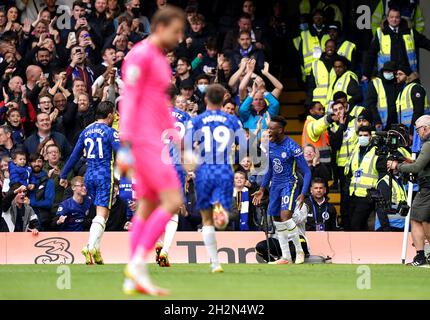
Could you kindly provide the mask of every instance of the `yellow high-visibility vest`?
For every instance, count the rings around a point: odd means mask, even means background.
[[[378,60],[377,58],[378,67],[378,71],[382,69],[383,65],[391,60],[391,37],[387,34],[383,34],[381,28],[377,28],[376,35],[378,38],[380,46],[380,50],[378,54]],[[410,67],[413,72],[417,72],[417,63],[416,48],[415,46],[413,30],[411,29],[409,34],[403,35],[403,41],[405,46],[408,59]]]
[[[375,88],[377,95],[378,100],[377,103],[377,108],[384,128],[386,127],[388,115],[388,106],[386,93],[382,80],[378,77],[375,78],[371,80]]]
[[[347,89],[351,79],[353,79],[358,82],[358,78],[356,74],[354,72],[350,71],[346,71],[342,76],[337,79],[334,77],[330,83],[327,95],[327,100],[326,113],[328,109],[328,105],[333,101],[333,97],[336,92],[341,91],[347,94],[347,95],[348,102],[351,98],[351,96],[347,93]]]
[[[399,94],[396,101],[396,109],[399,123],[402,123],[409,127],[412,123],[413,114],[414,108],[412,99],[411,94],[413,87],[420,84],[413,82],[407,85]],[[425,97],[424,114],[430,114],[428,99],[426,93]]]

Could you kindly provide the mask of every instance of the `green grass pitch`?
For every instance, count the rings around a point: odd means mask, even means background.
[[[288,265],[290,266],[236,264],[224,265],[225,274],[210,274],[208,264],[176,264],[169,268],[160,268],[155,264],[149,266],[154,282],[160,286],[169,288],[173,293],[165,299],[337,299],[430,299],[430,268],[415,268],[399,265],[370,265],[370,290],[361,290],[357,289],[357,281],[362,282],[359,277],[363,274],[357,272],[358,265]],[[121,289],[123,278],[123,265],[86,266],[82,265],[70,265],[71,290],[58,290],[57,279],[62,275],[57,273],[57,265],[0,265],[0,299],[153,299],[153,298],[139,295],[130,297],[123,294]]]

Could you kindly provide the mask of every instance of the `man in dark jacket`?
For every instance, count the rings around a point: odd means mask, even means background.
[[[75,145],[78,139],[80,134],[87,126],[95,121],[95,112],[93,106],[90,105],[89,97],[86,93],[82,93],[77,96],[77,103],[69,104],[63,117],[63,122],[65,129],[67,139],[71,145]]]
[[[2,125],[4,126],[0,126],[0,159],[7,156],[11,158],[13,153],[18,150],[23,151],[25,150],[24,146],[20,144],[16,143],[13,142],[12,137],[12,133],[11,128],[7,125]]]
[[[239,65],[243,58],[248,58],[257,60],[256,61],[255,71],[259,74],[264,67],[265,56],[263,51],[259,49],[252,43],[251,34],[249,31],[241,31],[238,36],[237,41],[239,45],[236,49],[232,51],[231,55],[232,63],[232,70],[235,71],[237,70]]]
[[[25,148],[28,154],[32,154],[37,152],[37,148],[42,141],[48,138],[52,138],[61,149],[61,153],[66,160],[68,158],[72,150],[72,148],[70,144],[67,140],[65,136],[57,132],[53,132],[51,129],[51,121],[47,113],[39,113],[36,118],[36,127],[38,128],[37,132],[36,132],[26,139],[24,143]]]
[[[364,61],[363,80],[369,80],[373,73],[375,62],[378,61],[378,71],[386,61],[393,61],[399,65],[408,65],[413,71],[417,71],[417,48],[422,48],[430,51],[430,40],[420,33],[415,30],[410,29],[406,20],[401,19],[399,9],[391,8],[388,13],[387,18],[383,25],[383,28],[378,28],[372,41],[368,52],[367,57]],[[384,53],[385,44],[391,44],[390,48]],[[381,41],[384,42],[381,49]]]
[[[394,61],[384,63],[383,67],[378,74],[378,76],[369,83],[367,96],[364,106],[371,110],[376,129],[390,129],[392,123],[398,123],[396,108],[396,100],[401,89],[396,80],[396,75],[397,67]]]
[[[222,50],[225,55],[231,55],[232,51],[237,47],[237,40],[241,31],[248,31],[251,35],[251,39],[252,43],[255,47],[263,50],[267,50],[267,45],[265,39],[264,41],[262,30],[260,29],[253,28],[251,15],[245,13],[239,18],[238,23],[238,28],[228,31],[225,38]]]
[[[336,231],[336,223],[337,213],[335,208],[329,201],[326,197],[326,192],[327,192],[324,179],[318,178],[314,178],[311,183],[311,189],[310,187],[311,194],[304,202],[308,207],[308,216],[306,224],[306,231]]]
[[[55,196],[55,190],[54,181],[48,177],[48,174],[42,170],[43,166],[43,157],[38,154],[31,154],[29,161],[32,171],[32,179],[34,180],[35,188],[29,192],[30,204],[32,208],[33,208],[39,219],[42,231],[49,231],[51,226],[51,222],[54,217],[51,212],[51,208],[53,204]]]

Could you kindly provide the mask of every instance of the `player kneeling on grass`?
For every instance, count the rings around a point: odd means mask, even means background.
[[[286,121],[283,117],[277,116],[271,119],[268,129],[270,139],[269,148],[269,166],[268,171],[264,177],[260,189],[254,194],[253,203],[259,205],[264,194],[265,189],[271,184],[269,195],[269,201],[268,214],[274,217],[274,223],[282,252],[282,258],[274,262],[276,264],[287,264],[292,262],[292,258],[290,253],[288,241],[289,237],[293,242],[297,253],[295,261],[296,264],[304,263],[305,256],[300,244],[299,231],[292,217],[296,205],[301,208],[306,194],[309,189],[311,174],[300,146],[291,139],[285,135],[285,131]],[[299,167],[304,176],[304,180],[301,192],[299,193],[298,184],[297,167]]]
[[[306,226],[309,213],[312,214],[309,207],[305,204],[300,208],[296,205],[292,218],[296,224],[299,232],[300,242],[303,251],[305,255],[305,263],[314,264],[327,263],[331,263],[331,258],[315,255],[311,255],[309,250],[308,241],[306,237]],[[255,247],[257,258],[257,260],[263,260],[266,262],[273,262],[282,258],[282,251],[278,237],[275,232],[269,233],[267,240],[264,240],[257,243]],[[291,256],[293,261],[296,259],[296,248],[290,237],[288,243]]]
[[[220,110],[223,104],[225,88],[218,84],[208,86],[205,98],[207,105],[207,111],[192,119],[187,130],[186,142],[192,137],[193,144],[187,145],[196,145],[200,155],[199,164],[196,170],[196,176],[195,183],[197,199],[197,208],[202,214],[202,235],[211,263],[211,269],[212,273],[224,272],[218,260],[217,247],[215,232],[215,226],[224,230],[228,223],[228,215],[227,211],[231,211],[232,207],[233,181],[233,173],[231,162],[232,145],[241,141],[246,141],[245,134],[237,117],[226,113]]]

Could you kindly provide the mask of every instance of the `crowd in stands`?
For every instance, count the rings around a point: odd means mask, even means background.
[[[205,90],[210,83],[221,83],[226,89],[223,111],[237,116],[248,133],[258,137],[257,147],[260,153],[267,156],[269,141],[267,128],[271,118],[282,113],[281,98],[284,88],[283,84],[288,71],[291,61],[298,61],[301,71],[296,80],[307,90],[303,113],[305,119],[301,144],[305,158],[312,172],[312,182],[305,204],[309,210],[306,228],[310,231],[363,231],[377,229],[369,221],[372,212],[377,212],[378,230],[387,231],[401,229],[401,216],[390,216],[388,220],[366,193],[368,189],[377,188],[387,175],[386,158],[378,155],[371,141],[375,131],[388,130],[399,123],[405,124],[409,143],[398,152],[409,158],[415,136],[414,121],[422,115],[430,113],[426,91],[419,81],[417,48],[430,49],[430,40],[423,35],[424,25],[422,11],[416,4],[413,11],[401,1],[390,0],[390,6],[377,5],[372,16],[373,38],[364,54],[343,30],[347,16],[341,9],[340,1],[296,1],[300,15],[300,22],[293,26],[285,16],[286,1],[269,1],[264,3],[271,8],[269,15],[259,14],[261,2],[236,0],[237,10],[225,12],[218,5],[215,17],[210,16],[205,1],[127,0],[5,0],[0,8],[0,173],[2,218],[0,231],[86,231],[95,212],[84,186],[85,155],[68,175],[69,187],[65,188],[59,184],[60,173],[83,129],[95,121],[95,108],[101,101],[109,101],[117,105],[121,98],[122,80],[121,65],[131,47],[151,34],[151,16],[168,3],[183,6],[187,17],[187,25],[183,39],[176,49],[166,54],[172,69],[173,105],[193,117],[205,111]],[[254,159],[246,157],[235,167],[233,205],[228,230],[238,231],[261,230],[264,211],[252,205],[252,195],[259,187],[263,176],[256,174]],[[123,231],[128,229],[136,204],[133,199],[132,181],[121,176],[115,183],[115,196],[106,231]],[[195,208],[194,173],[189,171],[184,192],[186,204],[181,216],[178,230],[197,230],[202,222]],[[341,212],[337,212],[330,200],[330,193],[337,190],[341,193]],[[70,7],[70,17],[60,8],[65,5]],[[120,132],[117,113],[113,127]],[[403,183],[396,172],[398,184],[403,189]]]

